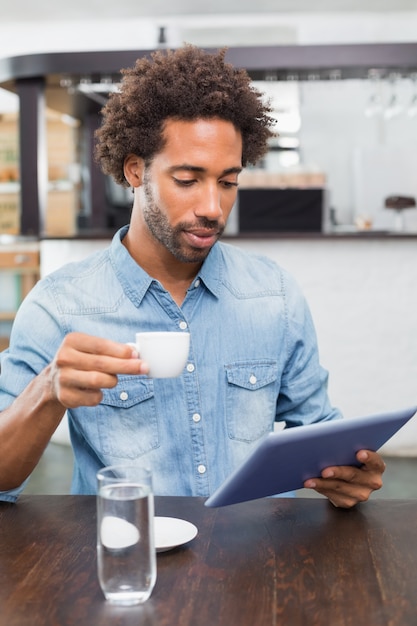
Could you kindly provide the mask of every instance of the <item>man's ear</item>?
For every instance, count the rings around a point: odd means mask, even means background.
[[[124,175],[126,179],[132,187],[139,187],[142,183],[144,167],[144,160],[141,158],[133,154],[129,154],[125,159],[124,164]]]

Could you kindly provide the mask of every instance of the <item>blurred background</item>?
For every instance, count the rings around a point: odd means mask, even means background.
[[[186,42],[209,48],[227,47],[230,60],[248,70],[259,89],[273,102],[279,135],[262,161],[242,174],[238,201],[229,223],[227,239],[235,245],[271,256],[295,275],[310,303],[318,334],[322,363],[330,372],[329,392],[333,403],[349,417],[417,404],[417,207],[417,0],[257,0],[214,0],[206,8],[195,0],[139,2],[131,0],[74,0],[69,2],[17,0],[0,5],[0,348],[6,348],[16,309],[38,278],[65,263],[107,245],[115,229],[129,220],[131,194],[100,174],[92,161],[92,136],[100,121],[99,111],[120,80],[119,70],[154,48],[178,47]],[[384,447],[391,481],[380,494],[414,494],[414,471],[417,452],[417,424],[411,422]],[[72,459],[64,420],[27,489],[68,490]]]

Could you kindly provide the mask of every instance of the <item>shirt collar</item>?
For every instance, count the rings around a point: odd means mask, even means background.
[[[121,243],[128,230],[129,226],[123,226],[114,236],[110,248],[110,259],[116,275],[126,294],[135,305],[139,306],[144,296],[154,280],[136,263],[129,253],[126,247]],[[197,276],[214,296],[219,297],[221,288],[222,258],[221,243],[216,243],[210,251]]]
[[[218,298],[220,294],[222,282],[222,252],[221,245],[218,241],[210,251],[210,252],[203,264],[198,275],[206,287],[212,294]]]
[[[128,230],[129,226],[123,226],[114,236],[109,250],[111,264],[124,291],[135,306],[139,307],[143,299],[153,280],[136,262],[131,256],[126,247],[121,243]]]

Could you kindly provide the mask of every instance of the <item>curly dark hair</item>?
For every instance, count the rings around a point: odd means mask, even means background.
[[[262,93],[255,89],[246,70],[235,68],[224,60],[226,48],[212,54],[189,44],[176,50],[161,50],[151,53],[150,57],[137,59],[135,66],[121,71],[123,76],[119,92],[112,93],[102,111],[103,123],[96,133],[97,141],[95,155],[104,173],[112,176],[117,183],[129,187],[123,172],[124,160],[128,154],[135,154],[148,161],[163,148],[163,126],[166,119],[192,120],[217,117],[231,122],[241,132],[243,141],[242,165],[255,164],[267,150],[267,140],[275,134],[271,129],[275,121],[269,114],[272,110]]]

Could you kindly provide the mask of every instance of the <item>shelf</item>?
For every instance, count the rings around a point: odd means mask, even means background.
[[[74,190],[75,186],[73,182],[68,180],[54,180],[48,182],[48,192],[55,191],[61,191],[65,192]],[[0,194],[20,193],[20,182],[2,182],[0,185]]]
[[[19,193],[20,191],[20,183],[18,182],[2,182],[4,183],[0,183],[0,194],[4,194]]]
[[[10,311],[0,311],[0,322],[9,321],[13,321],[15,317],[16,312],[14,311],[8,312]]]
[[[9,338],[5,336],[0,336],[0,352],[1,352],[6,349],[9,345]]]
[[[23,247],[20,249],[16,246],[14,250],[2,250],[0,245],[0,270],[4,270],[15,271],[19,273],[37,273],[39,270],[39,251],[34,251],[26,249]]]
[[[40,262],[39,241],[12,241],[0,243],[0,278],[2,278],[2,289],[6,291],[2,295],[2,303],[5,310],[0,311],[0,323],[13,323],[18,306],[38,281],[40,273]],[[3,334],[0,338],[0,351],[7,347],[8,343],[7,331],[2,329]]]

